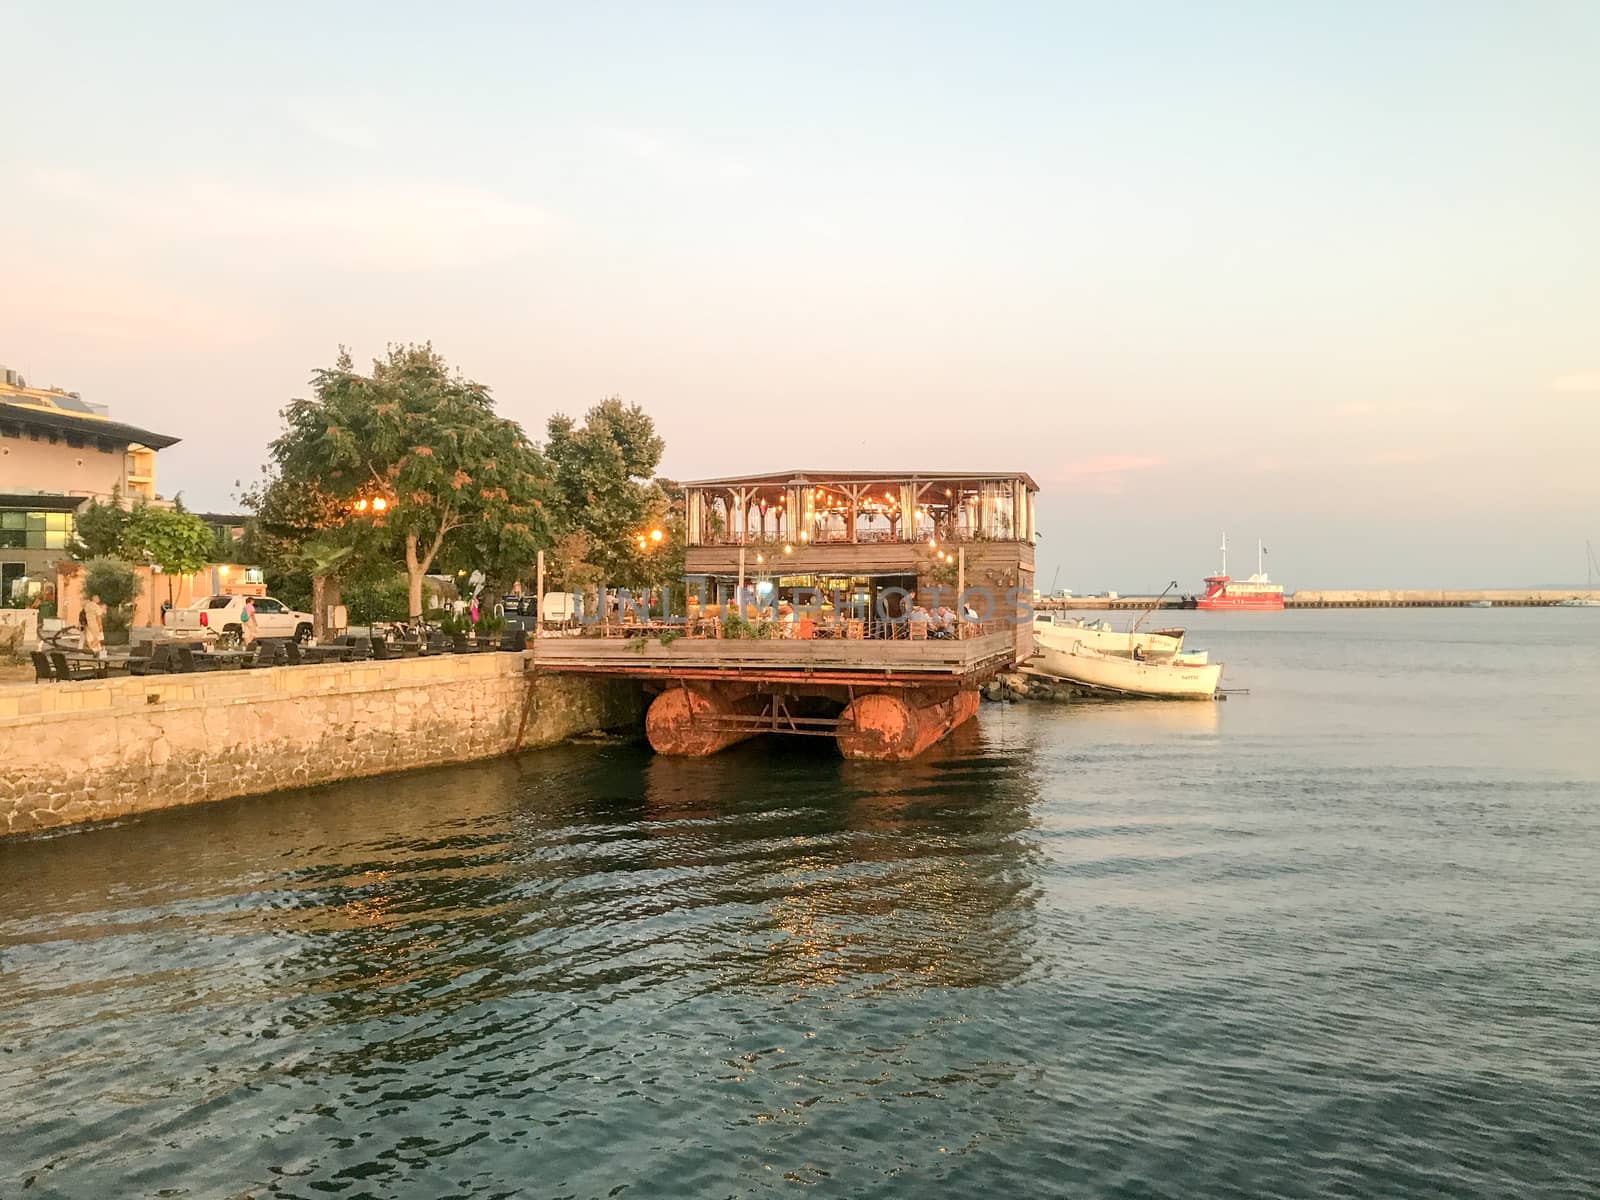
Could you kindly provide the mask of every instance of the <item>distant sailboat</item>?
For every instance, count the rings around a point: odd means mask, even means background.
[[[1591,598],[1594,590],[1594,576],[1595,557],[1591,542],[1586,541],[1586,595],[1582,597],[1575,597],[1557,602],[1559,607],[1589,607],[1600,608],[1600,599]]]

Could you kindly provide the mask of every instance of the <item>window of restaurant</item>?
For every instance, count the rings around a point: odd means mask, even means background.
[[[65,548],[73,530],[73,518],[70,512],[34,512],[8,510],[0,512],[0,548],[40,550]]]

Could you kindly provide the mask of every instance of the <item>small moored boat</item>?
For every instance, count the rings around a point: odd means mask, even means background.
[[[1082,619],[1056,620],[1054,614],[1035,614],[1034,637],[1036,643],[1068,647],[1075,643],[1109,654],[1131,657],[1136,648],[1149,659],[1170,659],[1181,651],[1184,634],[1183,629],[1170,629],[1148,632],[1118,631],[1107,621],[1087,622]]]
[[[1198,664],[1125,657],[1098,651],[1078,641],[1065,644],[1041,641],[1036,638],[1037,651],[1029,663],[1045,673],[1091,688],[1128,695],[1176,699],[1209,700],[1215,697],[1223,670],[1222,664]]]

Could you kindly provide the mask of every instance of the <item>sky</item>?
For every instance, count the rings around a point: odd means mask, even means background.
[[[160,457],[159,488],[198,509],[224,508],[260,470],[282,406],[346,345],[363,361],[393,342],[428,340],[538,438],[548,418],[617,394],[651,412],[668,444],[662,473],[687,478],[793,468],[1026,470],[1041,484],[1038,584],[1087,590],[1199,589],[1224,530],[1247,560],[1261,537],[1272,576],[1292,588],[1581,584],[1586,540],[1600,533],[1600,3],[1574,2],[1094,4],[54,4],[0,0],[0,30],[14,84],[0,118],[0,363],[110,406],[116,418],[184,438]]]

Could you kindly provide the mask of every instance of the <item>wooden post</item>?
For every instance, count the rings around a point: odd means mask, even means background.
[[[965,626],[964,614],[965,608],[963,597],[965,586],[965,546],[958,546],[957,559],[957,631],[963,630]]]
[[[746,549],[741,545],[739,552],[738,584],[735,598],[738,614],[742,620],[745,614],[743,592],[746,580]]]
[[[535,611],[536,615],[535,638],[542,636],[545,620],[543,605],[545,574],[545,551],[541,549],[537,552],[536,561],[536,586]]]

